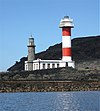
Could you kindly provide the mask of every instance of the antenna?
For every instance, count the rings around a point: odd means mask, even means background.
[[[30,37],[32,38],[32,33],[30,33]]]

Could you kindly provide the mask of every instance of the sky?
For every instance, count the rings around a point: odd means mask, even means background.
[[[60,20],[66,15],[73,19],[74,27],[72,30],[72,39],[75,38],[79,37],[92,36],[100,35],[100,11],[99,13],[100,7],[100,0],[0,0],[0,71],[5,71],[17,61],[21,61],[19,60],[23,57],[26,57],[28,53],[27,49],[28,39],[29,38],[31,34],[34,38],[36,47],[36,53],[46,50],[48,47],[56,44],[61,42],[62,38],[61,37],[61,30],[59,27]]]

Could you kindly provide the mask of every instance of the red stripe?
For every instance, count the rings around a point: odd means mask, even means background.
[[[62,36],[71,36],[71,28],[62,28]]]
[[[62,56],[71,56],[72,55],[71,48],[62,48]]]

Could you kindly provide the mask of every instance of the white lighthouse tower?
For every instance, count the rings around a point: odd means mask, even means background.
[[[69,68],[70,66],[74,68],[75,66],[74,65],[74,61],[72,61],[72,57],[71,44],[71,28],[73,28],[74,27],[73,22],[73,20],[68,17],[70,16],[65,16],[63,17],[65,18],[61,19],[59,27],[62,28],[62,61],[66,61],[64,62],[68,63]]]

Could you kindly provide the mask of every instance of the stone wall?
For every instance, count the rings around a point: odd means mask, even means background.
[[[8,83],[6,82],[0,83],[0,92],[50,92],[54,91],[52,92],[59,91],[61,92],[66,91],[92,91],[96,90],[96,91],[98,90],[99,92],[100,88],[100,83],[98,82],[72,82],[56,81],[36,81],[34,82],[26,81],[27,82],[23,81],[25,82],[19,81],[21,82],[15,81]]]

